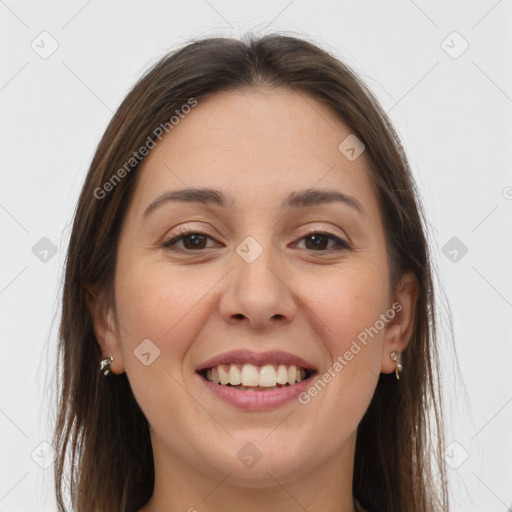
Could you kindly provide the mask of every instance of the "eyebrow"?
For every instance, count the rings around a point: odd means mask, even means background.
[[[365,211],[361,204],[355,197],[339,191],[326,189],[306,189],[292,192],[281,201],[281,209],[290,208],[306,208],[331,203],[342,203],[348,205],[362,215],[366,215]],[[166,192],[155,199],[145,210],[142,217],[145,218],[152,212],[164,204],[171,202],[180,202],[199,203],[215,205],[224,208],[233,208],[235,204],[233,197],[225,195],[222,191],[209,188],[190,188]]]

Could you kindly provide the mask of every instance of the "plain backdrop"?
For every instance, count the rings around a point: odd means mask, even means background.
[[[55,413],[53,383],[62,276],[73,211],[96,145],[117,106],[140,75],[164,54],[194,37],[280,31],[310,38],[351,65],[376,94],[398,131],[408,155],[429,221],[429,235],[439,279],[440,347],[443,365],[449,472],[454,512],[504,512],[512,510],[512,273],[510,269],[512,258],[512,67],[512,1],[491,0],[455,2],[415,0],[387,1],[225,0],[135,1],[73,0],[68,2],[1,0],[0,5],[1,60],[0,75],[1,152],[0,223],[2,237],[0,277],[1,344],[0,379],[0,512],[54,511],[51,435]]]

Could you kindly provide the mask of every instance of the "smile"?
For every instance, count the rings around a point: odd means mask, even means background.
[[[308,379],[314,371],[294,365],[279,364],[258,366],[251,364],[221,364],[204,370],[200,374],[207,380],[217,385],[234,387],[235,389],[246,390],[255,390],[266,391],[278,389],[284,386],[290,386]]]
[[[314,370],[309,370],[291,365],[265,365],[261,367],[250,364],[225,364],[195,372],[202,384],[215,399],[238,409],[255,412],[275,409],[293,401],[297,401],[299,395],[307,389],[318,372]]]

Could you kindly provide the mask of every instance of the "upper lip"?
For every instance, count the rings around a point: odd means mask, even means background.
[[[240,349],[227,352],[216,356],[201,363],[196,366],[196,372],[197,372],[223,364],[252,364],[258,366],[262,366],[268,364],[281,364],[294,365],[301,368],[317,371],[317,368],[311,363],[293,354],[282,351],[273,350],[259,353],[244,349]]]

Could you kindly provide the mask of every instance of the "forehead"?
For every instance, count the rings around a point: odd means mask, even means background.
[[[140,215],[150,201],[163,192],[191,187],[208,187],[225,190],[226,195],[234,198],[237,207],[249,206],[248,197],[259,197],[258,206],[279,207],[282,203],[282,198],[292,191],[309,188],[336,189],[358,197],[371,208],[375,197],[364,154],[351,162],[340,150],[339,145],[353,133],[346,124],[328,105],[304,92],[281,88],[260,90],[225,91],[197,100],[198,104],[151,150],[138,169],[139,177],[134,201]]]

